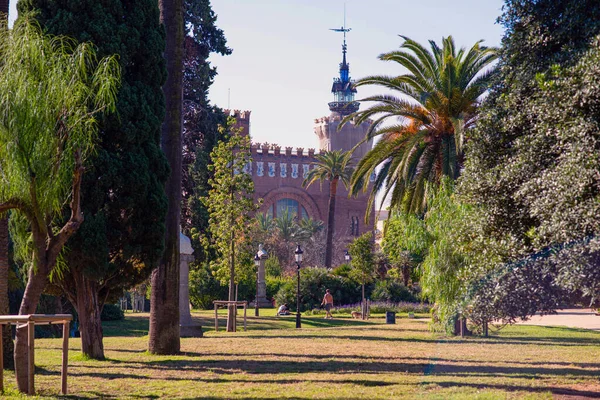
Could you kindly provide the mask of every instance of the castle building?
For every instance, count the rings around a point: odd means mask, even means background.
[[[307,188],[302,187],[303,181],[316,161],[315,156],[315,149],[284,147],[274,144],[257,144],[253,143],[251,147],[253,162],[245,170],[252,175],[255,186],[255,199],[263,198],[263,203],[259,212],[270,214],[275,218],[285,210],[301,218],[310,218],[320,220],[326,225],[329,201],[329,183],[314,183]],[[331,114],[315,120],[314,132],[319,140],[319,151],[352,150],[365,136],[370,123],[358,125],[347,123],[338,132],[338,126],[344,117],[358,110],[359,104],[355,99],[356,89],[349,73],[349,65],[346,59],[347,47],[344,39],[342,60],[339,70],[339,77],[334,78],[332,89],[334,100],[328,104]],[[356,197],[349,198],[347,189],[340,183],[337,190],[334,239],[348,243],[355,237],[374,229],[374,221],[373,217],[365,224],[368,194],[361,193]],[[250,111],[224,110],[236,118],[238,127],[242,128],[242,132],[250,135]],[[372,146],[371,141],[360,145],[353,153],[353,163],[356,164]]]

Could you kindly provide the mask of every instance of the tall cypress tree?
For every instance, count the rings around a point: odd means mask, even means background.
[[[165,46],[164,31],[160,24],[157,0],[65,0],[54,2],[39,0],[20,0],[18,4],[19,12],[32,11],[45,30],[52,34],[68,35],[79,41],[91,41],[97,46],[99,56],[118,54],[122,70],[122,84],[118,95],[117,114],[99,120],[101,141],[91,166],[84,176],[82,192],[85,221],[79,231],[68,243],[67,266],[58,284],[77,309],[82,340],[82,353],[97,359],[104,359],[100,314],[104,303],[121,295],[122,291],[146,279],[159,260],[164,248],[165,217],[167,206],[164,185],[170,169],[160,148],[160,131],[165,112],[165,102],[161,87],[167,77],[163,51]]]
[[[225,126],[227,118],[221,109],[210,104],[208,97],[208,91],[217,73],[216,68],[207,60],[212,52],[227,56],[232,51],[227,46],[226,39],[222,30],[217,27],[217,17],[213,11],[209,0],[184,0],[185,12],[184,16],[189,35],[185,38],[184,53],[184,90],[183,162],[182,181],[183,196],[182,213],[182,227],[185,233],[195,237],[199,234],[208,235],[208,225],[209,215],[202,198],[207,196],[210,189],[208,182],[214,175],[208,167],[211,162],[210,154],[219,141],[226,139],[225,135],[219,132],[219,125]],[[210,261],[215,255],[208,250],[202,247],[199,240],[193,240],[196,262]]]

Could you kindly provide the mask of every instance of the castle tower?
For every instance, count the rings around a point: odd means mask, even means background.
[[[233,117],[236,119],[236,124],[232,127],[235,129],[241,129],[241,134],[245,136],[250,136],[250,117],[251,111],[245,111],[225,109],[224,110],[225,115]]]
[[[346,34],[352,29],[343,27],[332,31],[343,32],[344,36],[342,48],[342,61],[339,65],[339,77],[334,78],[331,91],[334,96],[334,101],[327,103],[332,114],[327,117],[323,117],[315,120],[315,124],[314,131],[319,139],[319,149],[328,151],[337,150],[349,151],[365,137],[368,128],[371,124],[366,122],[358,126],[352,123],[348,123],[338,132],[338,127],[342,119],[346,116],[358,111],[360,104],[355,99],[356,89],[353,81],[350,77],[349,64],[347,61],[347,55]],[[362,144],[354,151],[353,156],[356,162],[361,159],[372,146],[372,142],[370,141]]]

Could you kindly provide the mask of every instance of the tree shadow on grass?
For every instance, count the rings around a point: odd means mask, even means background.
[[[600,392],[598,391],[583,390],[571,388],[551,386],[539,387],[516,385],[492,384],[482,384],[458,382],[433,382],[423,382],[423,384],[431,384],[446,388],[455,388],[466,387],[478,389],[478,390],[491,389],[506,391],[521,391],[539,393],[550,392],[554,395],[573,396],[580,398],[600,398]]]

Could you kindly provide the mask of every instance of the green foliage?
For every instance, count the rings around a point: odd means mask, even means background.
[[[421,213],[425,211],[427,198],[442,176],[457,179],[463,160],[464,133],[476,122],[476,110],[479,98],[487,89],[492,74],[492,70],[484,71],[496,58],[496,49],[483,46],[479,40],[468,51],[463,48],[457,49],[452,37],[443,38],[442,48],[432,41],[430,50],[403,35],[404,42],[399,50],[379,55],[381,61],[393,61],[410,72],[397,76],[370,76],[359,80],[356,86],[375,85],[393,91],[393,94],[376,95],[361,100],[375,105],[345,117],[340,126],[352,120],[358,124],[374,119],[364,140],[370,140],[376,136],[382,137],[358,164],[351,181],[351,190],[354,195],[361,190],[372,190],[368,201],[372,204],[377,193],[384,192],[383,199],[390,193],[391,207],[396,208],[402,205],[405,211]],[[368,185],[369,178],[374,172],[377,176],[373,186]]]
[[[118,305],[112,304],[104,304],[101,315],[101,321],[120,321],[124,320],[124,313]]]
[[[399,213],[392,216],[386,223],[382,246],[384,253],[392,265],[400,266],[407,262],[407,257],[410,261],[421,262],[427,250],[430,241],[424,221],[414,214]]]
[[[376,301],[399,302],[419,302],[419,298],[408,288],[398,281],[391,279],[384,280],[381,280],[376,282],[371,295],[371,300]]]
[[[211,188],[208,197],[204,198],[204,203],[210,213],[209,226],[210,237],[205,237],[205,243],[214,247],[218,257],[211,264],[221,282],[238,282],[254,274],[252,238],[251,233],[252,226],[250,214],[258,208],[253,201],[254,184],[250,175],[244,172],[245,166],[252,162],[250,151],[250,145],[248,136],[244,136],[237,132],[232,132],[228,140],[218,144],[210,155],[213,163],[209,168],[215,175],[209,181]],[[228,125],[232,126],[235,120],[230,120]]]
[[[367,232],[354,240],[349,246],[349,252],[351,256],[351,266],[352,268],[349,275],[350,278],[364,285],[370,283],[374,280],[375,270],[376,265],[374,261],[373,246],[373,237],[371,232]]]
[[[219,125],[225,125],[227,117],[219,108],[211,105],[208,98],[208,91],[217,73],[216,69],[208,60],[212,53],[223,55],[230,54],[223,31],[216,26],[217,18],[213,11],[209,0],[184,0],[184,17],[187,33],[184,48],[184,110],[182,170],[182,229],[191,236],[197,262],[212,261],[216,256],[212,250],[203,246],[199,238],[204,235],[209,235],[208,228],[209,213],[201,199],[207,196],[210,189],[208,182],[212,175],[207,166],[211,163],[210,154],[218,142],[227,138],[218,130]]]
[[[351,160],[352,154],[349,152],[344,152],[340,150],[333,151],[327,151],[315,155],[316,161],[313,163],[314,167],[310,169],[309,173],[303,182],[303,186],[307,187],[319,180],[321,185],[326,180],[331,182],[333,181],[342,180],[343,184],[347,186],[352,173],[351,164]]]
[[[470,133],[465,172],[459,187],[461,200],[477,206],[478,211],[470,220],[471,231],[465,236],[472,254],[468,269],[472,286],[469,296],[475,318],[501,318],[509,322],[519,317],[555,310],[570,295],[595,297],[600,291],[600,272],[597,267],[600,205],[599,109],[600,105],[600,52],[598,48],[600,29],[600,3],[592,1],[528,1],[508,1],[502,20],[507,29],[499,64],[499,79],[485,102],[476,130]]]
[[[93,46],[88,43],[78,45],[68,38],[44,36],[36,23],[24,15],[11,31],[0,25],[0,107],[0,168],[2,172],[2,183],[0,187],[0,203],[19,203],[18,211],[30,217],[34,214],[38,224],[45,225],[46,221],[58,215],[71,192],[77,152],[83,160],[89,157],[97,138],[98,127],[97,114],[105,110],[114,110],[114,102],[119,79],[119,68],[114,57],[98,60]]]
[[[156,265],[164,247],[164,222],[167,204],[163,186],[170,170],[160,147],[160,131],[164,113],[164,99],[161,87],[166,78],[165,61],[163,57],[164,32],[159,20],[159,9],[155,0],[109,0],[100,2],[92,0],[67,0],[59,2],[49,2],[42,0],[20,0],[18,4],[19,14],[30,10],[45,30],[50,33],[67,35],[79,41],[93,41],[99,57],[116,54],[122,73],[121,86],[117,96],[116,113],[99,120],[98,125],[100,134],[98,146],[84,177],[82,185],[82,203],[85,219],[78,233],[70,239],[67,258],[70,268],[81,271],[87,279],[98,282],[101,288],[100,299],[115,299],[121,292],[145,280]],[[75,286],[71,277],[67,273],[59,284],[74,297]]]
[[[349,279],[333,275],[325,268],[314,268],[310,267],[301,269],[300,288],[302,310],[311,310],[316,307],[320,306],[326,289],[330,289],[335,305],[356,303],[360,301],[361,297],[360,285]],[[275,297],[277,305],[287,303],[294,311],[296,308],[296,301],[297,281],[295,277],[285,282]]]
[[[350,264],[346,263],[340,265],[332,270],[332,274],[336,276],[344,277],[345,278],[349,278],[352,270],[352,266]]]
[[[352,161],[352,153],[338,150],[326,151],[315,156],[316,161],[312,163],[313,167],[309,172],[303,182],[303,186],[307,187],[319,180],[321,186],[324,181],[329,180],[329,200],[325,252],[325,268],[332,268],[332,253],[334,249],[333,242],[333,234],[335,231],[335,217],[334,219],[337,191],[337,187],[340,180],[345,187],[348,187],[350,177],[352,173],[352,169],[351,165]]]
[[[189,283],[190,302],[191,302],[194,308],[209,309],[213,307],[213,300],[222,300],[227,298],[227,287],[220,284],[220,283],[215,277],[208,263],[203,263],[190,270]]]
[[[0,213],[13,208],[11,227],[16,255],[33,262],[26,264],[27,269],[45,264],[43,275],[52,273],[56,265],[56,259],[66,240],[80,224],[71,219],[72,227],[61,227],[59,219],[62,209],[69,200],[80,200],[74,191],[79,189],[76,177],[81,173],[81,162],[90,157],[97,139],[99,113],[114,111],[116,94],[120,76],[120,70],[115,57],[98,58],[93,46],[87,43],[77,45],[73,40],[63,37],[43,35],[38,24],[25,14],[16,22],[12,32],[0,25],[0,134],[0,171],[2,171],[0,189]]]
[[[267,275],[265,280],[266,282],[266,295],[267,299],[271,299],[275,298],[282,286],[291,281],[291,278],[288,278],[280,276],[275,277]]]
[[[310,245],[315,240],[318,233],[323,229],[323,222],[308,218],[303,218],[299,220],[295,214],[285,209],[274,219],[269,214],[263,213],[259,213],[255,218],[255,228],[253,234],[255,246],[259,244],[263,244],[271,256],[277,260],[281,273],[284,268],[290,269],[294,264],[293,254],[296,244],[301,244],[303,248]]]
[[[265,271],[267,276],[270,277],[280,277],[282,274],[282,268],[279,262],[279,260],[275,255],[271,254],[270,254],[268,258],[264,261]]]

